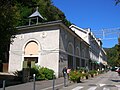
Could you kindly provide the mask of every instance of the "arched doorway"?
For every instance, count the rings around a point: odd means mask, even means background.
[[[33,41],[30,41],[25,45],[24,50],[24,58],[23,67],[26,66],[24,67],[30,68],[34,66],[36,62],[37,63],[38,63],[39,53],[39,46],[37,42],[32,40]],[[25,63],[27,65],[24,65],[24,61]]]

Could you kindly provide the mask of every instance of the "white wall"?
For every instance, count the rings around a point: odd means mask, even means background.
[[[30,55],[25,56],[24,53],[24,48],[28,41],[32,40],[36,41],[39,45],[40,50],[39,51],[39,55],[35,55],[38,57],[38,65],[42,66],[47,67],[54,70],[57,76],[58,76],[58,69],[59,53],[58,51],[59,47],[59,29],[55,29],[55,28],[49,30],[49,28],[45,27],[45,30],[43,27],[42,30],[37,29],[39,30],[35,32],[33,31],[35,30],[29,31],[29,28],[27,32],[24,32],[21,34],[16,35],[16,38],[15,38],[13,43],[10,46],[10,50],[9,55],[10,53],[9,64],[9,72],[13,72],[17,70],[22,70],[22,66],[24,59],[24,57],[35,57]]]

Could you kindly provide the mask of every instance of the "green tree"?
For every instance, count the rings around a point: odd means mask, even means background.
[[[14,1],[10,0],[1,0],[0,3],[0,59],[4,61],[5,63],[6,61],[8,52],[7,54],[7,52],[9,49],[9,45],[12,39],[9,38],[14,38],[14,34],[16,33],[16,29],[15,26],[16,28],[15,24],[17,19],[16,16],[17,15],[16,11],[16,7]]]
[[[116,65],[117,53],[117,45],[113,46],[115,47],[109,48],[105,48],[105,50],[107,54],[107,60],[109,61],[107,61],[109,65],[114,66]]]
[[[39,11],[41,15],[45,18],[46,18],[45,22],[58,20],[62,20],[67,26],[71,25],[70,21],[67,20],[66,17],[63,12],[53,5],[52,1],[50,0],[17,0],[17,1],[16,3],[19,11],[20,17],[19,16],[18,26],[25,25],[27,24],[28,26],[28,16],[32,14],[35,10],[37,6],[39,7]]]
[[[118,39],[117,52],[117,58],[115,62],[116,62],[116,66],[120,66],[120,35]],[[119,2],[120,4],[120,0],[114,0],[116,1],[116,6]]]
[[[114,47],[110,48],[105,48],[106,54],[107,52],[107,57],[108,61],[107,61],[109,65],[114,66],[120,66],[120,45],[118,44],[117,46],[117,43]]]
[[[117,52],[117,57],[116,62],[116,66],[120,66],[120,36],[118,39]]]
[[[16,31],[16,26],[19,26],[28,25],[28,18],[35,10],[37,6],[39,7],[39,11],[44,18],[46,18],[45,22],[58,20],[62,20],[68,27],[71,24],[66,18],[63,12],[53,5],[52,1],[50,0],[0,0],[0,33],[1,31],[0,36],[0,60],[4,60],[2,61],[7,62],[7,58],[6,58],[8,54],[9,48],[10,43],[13,42],[10,40],[15,40],[10,38],[14,38],[15,33],[16,35],[17,29]]]
[[[117,6],[118,3],[120,3],[120,0],[115,0]]]

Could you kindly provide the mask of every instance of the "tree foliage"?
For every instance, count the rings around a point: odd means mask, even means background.
[[[0,33],[1,31],[0,36],[0,60],[6,61],[4,60],[7,58],[5,58],[8,53],[7,53],[9,50],[9,45],[12,41],[10,40],[14,40],[10,38],[14,38],[15,33],[16,35],[17,29],[16,31],[16,26],[28,25],[28,18],[35,10],[37,6],[39,7],[39,11],[44,18],[46,18],[46,22],[50,21],[61,20],[68,26],[71,24],[66,18],[63,12],[53,5],[52,1],[50,0],[0,0]]]
[[[109,61],[107,61],[109,65],[114,66],[115,65],[115,61],[117,57],[117,53],[116,46],[112,48],[109,48],[105,49],[105,50],[107,54],[107,60]]]
[[[117,52],[117,57],[116,62],[116,66],[120,66],[120,36],[118,39]]]
[[[39,11],[41,15],[45,18],[46,18],[47,23],[49,21],[62,20],[68,27],[71,23],[66,19],[66,17],[63,12],[56,7],[55,7],[51,1],[52,0],[17,0],[17,4],[20,16],[18,24],[18,26],[25,25],[27,24],[28,26],[28,16],[32,14],[35,10],[37,6],[39,7]]]
[[[119,2],[120,4],[120,0],[115,0],[116,6]]]
[[[16,11],[16,7],[14,1],[10,0],[1,0],[0,3],[0,59],[5,59],[5,57],[3,56],[7,55],[6,51],[8,51],[8,46],[9,48],[8,44],[9,45],[11,41],[10,42],[10,38],[13,38],[15,33],[16,33],[16,31],[15,26],[16,28],[15,24],[17,19],[16,17],[17,15]]]
[[[108,61],[107,61],[110,66],[120,66],[120,45],[115,45],[114,47],[110,48],[105,48],[106,54],[107,52],[107,57]]]

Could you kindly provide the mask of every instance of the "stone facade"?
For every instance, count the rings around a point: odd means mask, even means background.
[[[88,62],[94,62],[89,65],[90,69],[94,69],[101,68],[103,68],[98,66],[97,68],[96,66],[101,63],[101,64],[105,65],[103,64],[107,65],[107,60],[106,53],[102,47],[102,43],[100,39],[96,38],[89,28],[87,29],[83,29],[78,27],[74,25],[71,25],[70,28],[79,36],[86,42],[90,45],[89,48],[89,52],[90,60],[89,58],[90,61]]]
[[[57,77],[62,76],[62,70],[64,66],[67,66],[68,68],[75,69],[79,66],[86,66],[90,57],[89,54],[89,46],[86,42],[70,29],[66,26],[60,21],[56,21],[52,22],[49,22],[36,25],[24,26],[16,28],[19,30],[18,34],[16,34],[16,38],[15,38],[13,43],[10,45],[10,49],[9,54],[10,54],[9,59],[9,72],[13,72],[17,70],[22,70],[23,68],[23,62],[25,61],[32,62],[30,61],[35,61],[35,64],[52,69],[54,70]],[[28,63],[28,66],[32,65],[30,64]],[[81,63],[82,61],[82,65]]]

